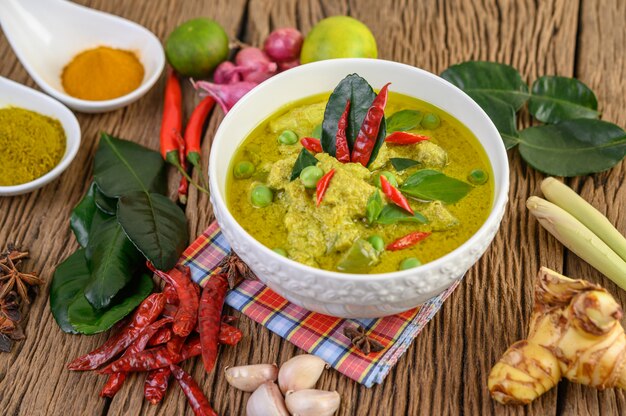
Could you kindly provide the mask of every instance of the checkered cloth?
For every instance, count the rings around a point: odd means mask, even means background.
[[[444,301],[456,287],[458,283],[419,307],[397,315],[376,319],[366,319],[350,320],[333,317],[309,311],[289,302],[259,282],[246,280],[227,294],[226,303],[302,349],[320,357],[341,373],[368,387],[382,382],[393,366],[410,345],[412,341],[439,309]],[[203,285],[220,262],[230,251],[229,245],[214,221],[202,235],[187,248],[183,254],[182,263],[190,267],[193,279]],[[350,341],[343,333],[343,328],[347,325],[356,326],[357,323],[366,329],[368,336],[375,339],[384,345],[384,350],[366,356],[352,346]]]

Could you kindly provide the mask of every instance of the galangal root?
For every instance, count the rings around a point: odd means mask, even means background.
[[[604,288],[583,280],[573,280],[542,266],[538,275],[535,288],[535,303],[527,339],[515,342],[492,369],[488,379],[488,387],[492,397],[501,404],[527,404],[555,386],[562,377],[574,382],[602,389],[616,387],[626,390],[626,335],[620,321],[623,309]]]

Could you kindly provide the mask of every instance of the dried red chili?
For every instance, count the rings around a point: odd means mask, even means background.
[[[380,175],[381,189],[386,196],[396,205],[413,215],[415,213],[409,204],[407,199],[399,190],[389,183],[387,179],[384,175]]]
[[[319,206],[322,201],[331,180],[335,173],[335,169],[331,169],[330,171],[320,178],[316,186],[316,205]]]
[[[142,351],[138,353],[120,358],[99,372],[105,374],[109,374],[117,372],[139,372],[152,370],[168,366],[176,362],[180,359],[179,354],[174,353],[168,349],[166,345]]]
[[[391,83],[387,83],[380,91],[373,101],[363,121],[354,143],[351,157],[351,161],[355,163],[360,163],[364,166],[368,165],[374,148],[376,144],[378,134],[381,122],[384,117],[384,109],[386,105],[388,93],[388,87]]]
[[[319,153],[323,152],[323,151],[320,140],[315,138],[309,137],[305,137],[300,140],[300,141],[303,147],[308,150],[314,153]]]
[[[91,352],[74,360],[68,365],[68,369],[76,371],[91,370],[95,369],[105,363],[118,354],[130,345],[148,325],[155,321],[162,311],[165,304],[165,297],[160,293],[154,293],[146,298],[139,306],[133,316],[131,321],[116,335],[105,342],[102,346]]]
[[[170,367],[163,367],[149,372],[144,383],[144,397],[152,404],[157,404],[162,400],[167,390],[169,382],[169,378],[171,373]],[[185,337],[175,336],[167,343],[166,347],[172,354],[176,354],[180,358],[180,352],[185,342]]]
[[[400,145],[408,145],[430,140],[430,137],[401,131],[398,131],[393,133],[386,137],[385,142],[388,143]]]
[[[149,341],[147,346],[155,346],[163,344],[167,342],[172,338],[173,334],[171,328],[163,328],[159,329]]]
[[[221,323],[220,330],[218,336],[218,340],[220,344],[225,345],[230,345],[232,346],[238,344],[241,339],[242,339],[243,335],[242,331],[238,328],[237,328],[225,323]]]
[[[162,294],[163,293],[164,295],[166,300],[166,304],[171,305],[178,305],[179,300],[177,295],[176,290],[171,284],[167,283],[166,283],[163,288]]]
[[[172,373],[177,380],[182,389],[185,394],[192,409],[197,416],[217,416],[217,413],[212,408],[206,397],[198,385],[189,374],[176,365],[170,366]]]
[[[343,163],[350,163],[350,151],[348,145],[346,134],[346,131],[348,123],[348,118],[350,110],[350,100],[347,100],[345,108],[338,122],[338,127],[336,135],[335,143],[336,149],[336,159]]]
[[[432,233],[428,232],[414,232],[407,235],[396,240],[388,245],[387,245],[386,249],[390,251],[394,251],[404,249],[412,246],[418,243],[428,237]]]
[[[207,372],[211,372],[215,364],[217,354],[218,340],[221,324],[221,314],[228,286],[226,275],[222,274],[216,274],[207,281],[202,292],[199,309],[198,318],[198,326],[202,348],[202,356],[205,369]]]

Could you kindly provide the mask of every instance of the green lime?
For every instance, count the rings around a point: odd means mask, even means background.
[[[305,38],[301,52],[300,59],[302,64],[329,59],[354,57],[355,58],[377,58],[377,50],[376,41],[373,35],[367,26],[361,22],[353,18],[345,16],[334,16],[322,20],[315,25]]]
[[[184,76],[198,78],[207,78],[218,64],[226,60],[229,52],[229,42],[228,37],[223,28],[215,21],[205,18],[197,18],[185,22],[172,31],[165,43],[165,52],[168,61],[177,72]]]

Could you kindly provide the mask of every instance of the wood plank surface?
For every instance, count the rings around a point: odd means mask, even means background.
[[[336,14],[349,14],[368,24],[377,39],[380,57],[410,64],[438,74],[449,65],[469,59],[494,60],[514,65],[529,83],[541,75],[554,74],[579,77],[596,91],[605,119],[626,126],[626,86],[626,3],[622,0],[498,0],[299,0],[157,0],[140,2],[129,0],[78,0],[82,4],[135,20],[163,39],[175,26],[192,17],[205,16],[219,20],[230,36],[257,46],[274,27],[295,26],[306,33],[319,19]],[[485,383],[491,366],[512,342],[525,336],[532,303],[532,287],[539,265],[602,283],[626,306],[626,294],[552,239],[526,212],[525,200],[538,193],[543,176],[525,165],[515,150],[508,153],[511,166],[510,203],[495,242],[397,364],[383,384],[368,390],[334,371],[324,373],[318,388],[338,390],[343,399],[339,415],[420,415],[449,414],[612,415],[626,412],[626,395],[612,390],[602,392],[564,382],[528,407],[504,407],[490,400]],[[101,115],[78,114],[84,141],[74,162],[59,180],[32,194],[0,199],[0,246],[9,241],[29,247],[34,255],[28,266],[41,272],[47,283],[34,303],[25,328],[27,339],[16,344],[11,354],[0,354],[0,415],[189,415],[193,414],[179,388],[171,387],[162,405],[150,406],[143,398],[143,377],[132,376],[113,400],[101,399],[97,395],[104,381],[100,375],[67,371],[64,366],[73,358],[101,344],[109,335],[73,336],[60,332],[48,308],[48,288],[54,267],[77,247],[68,227],[69,214],[88,186],[99,131],[105,131],[157,149],[164,79],[143,98],[125,109]],[[207,375],[198,359],[184,365],[201,385],[220,415],[243,415],[248,395],[231,389],[223,378],[224,367],[248,363],[283,362],[299,352],[294,346],[243,316],[238,324],[247,336],[237,347],[222,350],[215,371]],[[622,163],[611,171],[568,182],[626,232],[626,164]],[[202,232],[214,217],[207,197],[191,188],[187,208],[192,237]],[[31,86],[35,85],[14,56],[4,36],[0,34],[0,75]],[[207,159],[211,138],[223,116],[218,109],[212,115],[203,145],[203,156]],[[187,115],[198,100],[187,85],[184,92]],[[176,175],[172,172],[170,184],[173,191]],[[530,123],[526,115],[521,125]]]

